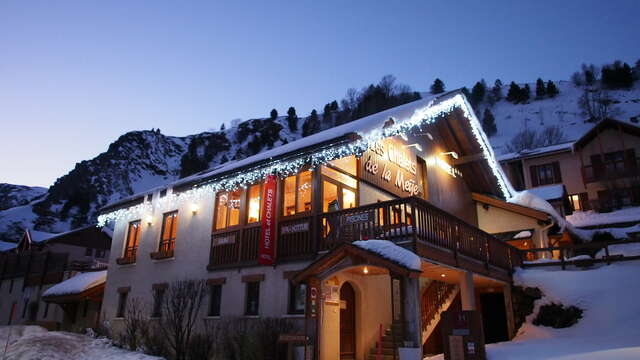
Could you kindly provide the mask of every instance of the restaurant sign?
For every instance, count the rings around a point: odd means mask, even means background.
[[[421,170],[417,163],[416,156],[401,142],[393,138],[387,138],[375,142],[363,155],[361,159],[361,178],[366,181],[382,188],[401,197],[408,196],[422,196],[423,188]]]
[[[274,265],[275,248],[276,216],[275,205],[276,207],[276,200],[277,178],[275,175],[268,175],[265,179],[263,190],[263,200],[261,218],[261,241],[259,247],[259,253],[258,262],[262,265]]]

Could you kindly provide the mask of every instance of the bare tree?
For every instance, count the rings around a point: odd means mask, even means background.
[[[534,149],[537,147],[538,137],[536,131],[528,128],[525,128],[516,134],[510,141],[506,146],[507,151],[512,152],[519,152],[523,150],[530,149]]]
[[[165,336],[170,348],[173,351],[175,360],[185,360],[187,357],[187,349],[190,342],[194,329],[196,323],[199,318],[201,308],[206,292],[206,284],[204,280],[182,280],[172,282],[161,297],[161,304],[162,312],[159,321],[159,327],[161,331]]]
[[[135,351],[139,349],[141,344],[140,340],[145,327],[147,326],[146,311],[146,306],[140,298],[134,297],[128,301],[123,321],[124,325],[124,330],[119,339],[120,343],[129,349]]]
[[[394,76],[390,74],[383,76],[378,85],[387,98],[388,97],[392,96],[395,92],[396,84],[396,80],[395,76]]]
[[[618,109],[614,107],[614,100],[609,95],[608,91],[600,89],[586,89],[579,100],[579,105],[585,115],[589,116],[589,121],[599,121],[618,113]]]
[[[537,147],[544,146],[548,146],[558,144],[564,142],[566,139],[564,133],[559,125],[547,125],[537,137]]]

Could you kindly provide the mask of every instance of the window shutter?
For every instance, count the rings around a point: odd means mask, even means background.
[[[535,166],[530,166],[530,173],[532,185],[532,187],[535,187],[539,186],[538,170],[538,166],[537,166],[533,165]]]
[[[562,178],[560,169],[559,162],[553,162],[554,181],[554,183],[562,183]]]

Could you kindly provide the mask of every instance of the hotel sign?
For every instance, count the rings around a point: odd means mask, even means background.
[[[405,147],[405,144],[393,138],[387,138],[376,142],[365,152],[361,158],[360,165],[361,169],[360,173],[362,179],[401,197],[412,196],[422,196],[423,191],[422,174],[421,170],[417,163],[416,157],[411,150]]]
[[[274,248],[275,244],[276,222],[276,213],[275,208],[276,200],[277,178],[275,175],[268,175],[265,179],[263,190],[263,198],[261,219],[261,225],[262,229],[261,234],[261,241],[259,247],[259,251],[258,262],[262,265],[273,265],[274,261],[275,252]]]

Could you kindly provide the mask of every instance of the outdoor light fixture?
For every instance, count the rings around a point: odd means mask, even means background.
[[[458,159],[459,157],[457,153],[452,151],[448,152],[444,152],[440,154],[442,156],[447,155],[451,155],[454,159]]]
[[[399,135],[404,141],[408,141],[408,138],[405,133],[400,133]]]
[[[191,206],[191,211],[193,215],[197,215],[196,214],[199,209],[199,208],[198,204],[194,203],[192,203]]]
[[[146,215],[145,218],[145,222],[146,222],[148,226],[151,226],[152,225],[152,221],[153,219],[151,215]]]
[[[447,276],[443,273],[442,275],[441,273],[441,277],[445,278],[443,277]]]
[[[363,269],[363,273],[366,274],[370,273],[369,272],[368,268],[366,265]]]
[[[422,146],[420,144],[416,143],[412,144],[403,146],[407,148],[413,147],[419,151],[420,152],[424,151],[423,150]]]

